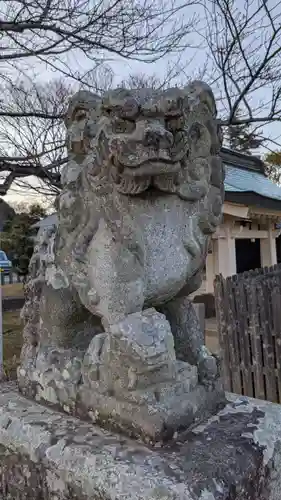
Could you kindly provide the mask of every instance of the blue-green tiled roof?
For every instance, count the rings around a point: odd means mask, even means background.
[[[255,193],[264,197],[279,201],[281,201],[281,187],[271,181],[271,180],[260,173],[252,170],[248,170],[224,163],[226,176],[224,185],[226,192],[248,193],[247,192]],[[51,226],[53,224],[57,224],[57,214],[53,214],[40,221],[32,226],[35,228]]]
[[[276,200],[281,201],[281,187],[280,187],[269,179],[260,173],[254,171],[243,169],[230,165],[225,164],[225,170],[226,174],[225,181],[225,192],[250,192],[255,193],[264,197],[269,198]]]

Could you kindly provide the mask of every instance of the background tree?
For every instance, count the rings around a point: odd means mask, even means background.
[[[0,117],[0,170],[7,172],[4,184],[2,184],[2,192],[5,193],[15,179],[15,185],[22,188],[30,186],[30,175],[36,175],[37,181],[33,188],[42,194],[57,194],[60,186],[60,168],[65,161],[66,154],[64,149],[65,137],[63,122],[64,112],[72,87],[61,79],[55,79],[45,85],[34,83],[27,78],[16,85],[6,85],[7,115]],[[7,114],[10,109],[10,116]],[[38,114],[34,118],[34,113]]]
[[[267,124],[280,123],[281,119],[281,5],[273,0],[205,0],[205,30],[200,33],[208,48],[208,56],[205,68],[205,75],[209,82],[216,90],[217,97],[219,101],[220,120],[222,127],[252,125],[251,133],[258,134],[265,143],[273,139]]]
[[[281,179],[281,152],[280,150],[278,151],[272,151],[268,153],[265,155],[264,159],[266,166],[266,170],[269,177],[274,181],[278,183],[280,183]]]
[[[44,86],[27,78],[16,86],[11,84],[7,87],[10,116],[0,117],[0,171],[9,172],[0,188],[0,194],[5,194],[10,187],[12,182],[15,187],[32,190],[42,195],[55,196],[60,192],[60,170],[67,160],[67,152],[65,146],[65,128],[63,118],[70,96],[80,87],[62,78],[53,79]],[[129,75],[127,79],[123,81],[118,85],[133,88],[143,87],[162,88],[178,76],[178,66],[174,64],[171,68],[167,67],[166,74],[162,80],[153,75],[149,76],[142,74]],[[104,65],[96,72],[88,76],[88,85],[92,91],[100,95],[114,86],[114,75],[110,68]],[[36,176],[36,182],[30,182],[30,175]],[[7,150],[15,152],[7,156]]]
[[[1,73],[0,78],[1,99],[0,116],[6,120],[0,125],[0,141],[1,147],[0,170],[4,179],[1,191],[4,195],[15,179],[23,179],[32,174],[39,179],[44,179],[52,186],[58,187],[59,183],[58,169],[62,160],[62,153],[56,154],[58,144],[62,147],[60,129],[52,125],[60,119],[64,109],[65,88],[55,83],[41,85],[42,79],[50,78],[50,71],[54,71],[73,85],[73,89],[80,85],[91,87],[93,77],[107,61],[118,57],[134,60],[154,62],[168,53],[179,50],[190,31],[195,18],[193,10],[189,10],[187,20],[183,9],[194,4],[194,0],[186,0],[184,4],[179,0],[99,0],[16,0],[0,2]],[[34,148],[35,140],[32,136],[34,129],[39,131],[34,135],[42,137],[42,147],[39,151]],[[19,137],[19,131],[24,138],[24,147]],[[55,151],[50,141],[53,137],[55,144]],[[54,131],[58,133],[59,137],[54,137]],[[22,131],[23,118],[25,123]]]
[[[47,214],[44,208],[38,204],[33,204],[27,210],[23,207],[18,207],[18,211],[9,217],[4,226],[1,235],[1,249],[4,250],[12,261],[14,267],[21,275],[26,276],[28,271],[29,260],[32,255],[34,246],[34,238],[36,234],[36,229],[32,229],[32,225],[42,219]]]
[[[173,81],[179,84],[186,81],[194,72],[213,87],[218,102],[219,120],[225,132],[226,144],[248,153],[255,152],[258,147],[281,148],[281,143],[277,127],[281,120],[281,5],[274,0],[210,0],[188,1],[146,0],[95,2],[88,0],[45,0],[39,5],[38,0],[4,2],[0,30],[3,42],[3,50],[0,57],[8,71],[2,72],[0,119],[0,170],[4,176],[0,193],[5,194],[13,182],[22,187],[30,187],[30,175],[36,176],[37,182],[31,186],[42,193],[56,193],[60,188],[60,168],[66,160],[62,119],[68,96],[81,86],[100,92],[116,83],[109,63],[116,57],[154,61],[180,49],[191,65],[177,74]],[[169,71],[163,80],[151,75],[134,75],[128,79],[131,86],[138,86],[148,82],[154,86],[165,86],[173,77]],[[45,67],[52,68],[57,72],[56,78],[43,85],[30,72],[31,62],[41,65],[48,80],[50,76]]]
[[[255,133],[249,123],[244,124],[233,124],[226,126],[225,142],[228,147],[233,150],[241,152],[249,155],[254,154],[255,150],[259,149],[262,145],[264,141],[263,137]],[[235,113],[234,120],[239,119],[239,110]]]

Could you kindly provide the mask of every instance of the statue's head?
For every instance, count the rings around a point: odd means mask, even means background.
[[[79,92],[72,98],[67,115],[66,122],[69,132],[69,149],[80,164],[84,154],[89,154],[92,159],[92,166],[87,162],[88,169],[94,173],[103,165],[102,170],[121,194],[136,195],[154,187],[163,191],[175,192],[187,200],[199,199],[206,195],[211,176],[210,161],[219,153],[220,143],[216,120],[216,108],[213,93],[207,85],[201,82],[194,82],[182,89],[155,90],[147,89],[128,90],[121,88],[108,92],[101,98],[89,92]],[[191,185],[195,182],[196,186]]]

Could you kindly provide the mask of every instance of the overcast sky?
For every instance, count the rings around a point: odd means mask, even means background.
[[[150,64],[145,64],[144,62],[130,61],[119,58],[112,60],[107,60],[106,64],[110,65],[115,76],[114,83],[117,86],[122,80],[127,78],[131,74],[156,75],[161,81],[165,77],[168,68],[173,68],[176,64],[176,68],[180,70],[180,74],[173,79],[170,85],[184,85],[189,78],[198,78],[206,61],[206,48],[203,40],[199,34],[194,32],[188,36],[185,41],[188,48],[182,51],[180,55],[168,56],[157,62]],[[29,73],[33,74],[35,69],[38,78],[41,82],[45,82],[59,75],[44,64],[37,65],[29,68]],[[92,63],[80,54],[72,55],[63,60],[76,69],[90,70]],[[194,14],[199,17],[196,27],[200,33],[204,32],[204,25],[205,21],[199,18],[201,13],[198,9],[191,12],[190,8],[186,8],[181,14],[189,18]],[[25,200],[28,193],[26,190],[16,193],[12,189],[5,198],[8,201],[20,201]],[[210,65],[204,79],[211,84],[216,95],[219,96],[221,84],[212,82],[213,77]],[[258,104],[260,100],[270,100],[270,94],[267,88],[264,87],[255,93],[255,104]],[[267,127],[271,137],[278,141],[281,135],[280,123]],[[277,0],[268,0],[268,6],[274,6],[278,5]],[[220,115],[223,111],[223,103],[219,101],[218,106]],[[34,200],[34,194],[30,193],[30,201]],[[259,36],[256,36],[256,44],[260,43]],[[241,5],[245,2],[241,0],[236,0]],[[177,0],[179,4],[185,0]],[[279,9],[281,13],[281,3],[279,3]],[[261,32],[260,37],[264,36]]]

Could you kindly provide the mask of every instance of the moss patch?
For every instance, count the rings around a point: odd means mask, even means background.
[[[4,369],[8,380],[12,380],[16,378],[16,370],[19,363],[20,355],[22,344],[22,328],[23,328],[20,317],[20,311],[16,310],[18,311],[6,312],[3,315],[3,344]]]

